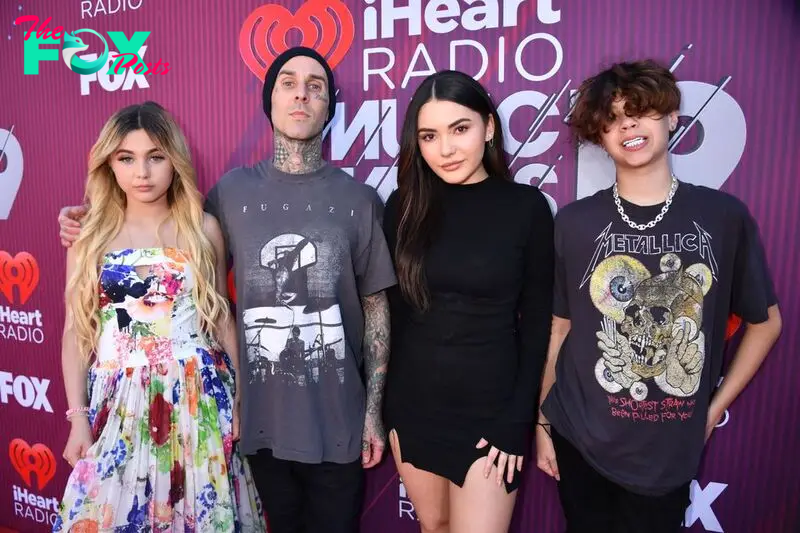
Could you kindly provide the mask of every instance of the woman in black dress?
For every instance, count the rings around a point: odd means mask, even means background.
[[[399,283],[390,293],[392,324],[392,347],[385,401],[385,420],[397,466],[424,533],[506,532],[510,523],[538,395],[538,390],[550,332],[553,270],[553,216],[544,195],[535,187],[514,183],[505,159],[502,130],[497,110],[483,86],[466,74],[447,70],[428,77],[417,90],[407,112],[403,128],[397,190],[388,199],[384,223],[389,244],[394,256]]]

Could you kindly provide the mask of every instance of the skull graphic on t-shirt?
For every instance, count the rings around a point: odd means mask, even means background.
[[[710,288],[712,280],[711,270],[700,262],[683,269],[679,256],[669,253],[662,257],[660,263],[661,272],[653,276],[639,260],[627,255],[617,255],[606,258],[595,269],[590,282],[590,291],[593,303],[605,315],[600,329],[597,333],[601,355],[595,368],[597,380],[608,392],[616,393],[628,388],[635,399],[642,400],[647,397],[647,382],[651,380],[666,393],[675,396],[691,396],[697,391],[704,362],[704,337],[701,329],[703,310],[703,298]]]

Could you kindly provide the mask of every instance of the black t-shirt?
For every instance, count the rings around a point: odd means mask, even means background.
[[[476,184],[462,185],[437,184],[441,217],[425,255],[424,272],[431,295],[431,307],[423,313],[410,308],[396,285],[389,291],[392,321],[392,345],[385,404],[386,424],[390,428],[397,424],[435,440],[444,431],[450,439],[469,441],[473,447],[482,437],[505,452],[522,454],[536,409],[541,372],[546,358],[552,311],[553,216],[545,197],[537,188],[490,177]],[[400,217],[397,193],[388,198],[384,224],[390,249],[394,251]]]
[[[731,313],[751,324],[766,321],[768,307],[777,303],[756,224],[744,204],[729,194],[681,182],[668,212],[655,227],[641,231],[626,224],[617,211],[610,188],[564,207],[556,216],[554,315],[571,320],[571,329],[561,349],[556,365],[556,381],[542,408],[556,430],[568,439],[598,472],[635,493],[661,495],[691,480],[699,466],[710,399],[721,370],[727,320]],[[634,223],[647,223],[659,213],[663,205],[642,207],[623,201],[623,209]]]

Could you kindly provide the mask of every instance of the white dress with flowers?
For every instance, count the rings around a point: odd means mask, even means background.
[[[105,255],[100,276],[101,335],[96,360],[89,371],[90,423],[95,441],[84,458],[77,463],[69,478],[54,531],[62,532],[266,532],[266,527],[259,500],[246,458],[240,456],[232,438],[233,367],[227,354],[210,348],[199,333],[196,308],[192,296],[193,274],[183,252],[169,248],[126,249]]]

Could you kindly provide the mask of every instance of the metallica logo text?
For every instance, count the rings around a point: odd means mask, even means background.
[[[700,257],[707,261],[714,280],[717,280],[718,265],[713,253],[710,234],[697,223],[693,222],[697,233],[678,233],[654,235],[611,233],[610,230],[613,223],[609,223],[600,233],[595,240],[598,244],[582,279],[579,288],[583,287],[591,277],[599,261],[613,254],[663,255],[670,253],[693,252],[699,253]]]

